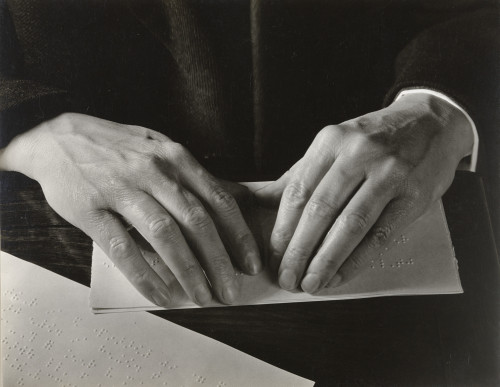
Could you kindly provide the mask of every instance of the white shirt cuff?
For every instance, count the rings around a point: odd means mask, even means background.
[[[395,101],[404,96],[404,95],[421,93],[425,94],[429,94],[444,100],[462,112],[467,119],[471,127],[473,133],[474,141],[472,150],[471,155],[470,164],[464,169],[474,172],[476,171],[477,161],[478,156],[479,138],[476,126],[472,119],[466,111],[458,104],[448,96],[440,92],[431,89],[423,88],[414,88],[410,89],[404,89],[398,93],[399,94],[395,97]]]

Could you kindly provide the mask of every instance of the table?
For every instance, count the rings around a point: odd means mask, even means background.
[[[475,174],[460,171],[443,199],[452,238],[459,264],[462,283],[465,293],[460,295],[393,297],[359,300],[170,311],[155,312],[156,315],[225,343],[274,365],[317,382],[316,386],[343,385],[463,385],[486,386],[500,385],[500,268],[491,230],[481,177]],[[91,241],[83,233],[63,220],[48,207],[38,184],[19,174],[0,172],[1,192],[2,250],[46,268],[85,285],[90,285]]]

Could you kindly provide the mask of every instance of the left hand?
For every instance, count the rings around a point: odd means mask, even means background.
[[[442,196],[452,182],[456,168],[461,159],[470,153],[473,142],[472,130],[464,115],[457,109],[439,98],[422,94],[406,95],[386,108],[334,126],[328,126],[321,130],[304,156],[277,181],[256,192],[257,199],[268,202],[280,202],[278,214],[270,240],[271,264],[278,268],[279,286],[290,291],[300,286],[308,293],[315,293],[326,286],[335,287],[353,279],[364,267],[365,262],[382,248],[401,230],[419,217],[431,204]]]

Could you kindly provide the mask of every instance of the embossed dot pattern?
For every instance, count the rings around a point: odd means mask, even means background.
[[[394,234],[385,247],[375,250],[365,264],[360,266],[360,272],[353,280],[340,287],[325,287],[319,294],[311,295],[300,292],[288,292],[277,286],[274,273],[264,272],[255,276],[247,276],[238,272],[236,278],[241,287],[240,297],[237,302],[242,305],[249,305],[294,302],[323,301],[330,300],[395,295],[412,295],[458,293],[462,291],[458,275],[457,265],[441,203],[437,201],[428,212],[400,233]],[[97,313],[104,313],[121,311],[161,309],[142,296],[116,268],[107,268],[102,262],[110,262],[108,257],[96,246],[94,246],[92,273],[91,305]],[[249,224],[262,233],[260,240],[269,240],[269,235],[265,234],[266,230],[270,231],[275,216],[268,210],[256,210],[249,219]],[[186,297],[176,300],[171,308],[189,308],[198,307]],[[213,300],[211,306],[223,306]]]
[[[241,386],[241,380],[252,380],[252,386],[312,386],[310,382],[233,349],[223,344],[146,313],[131,313],[108,315],[93,315],[88,304],[89,289],[41,268],[2,253],[1,310],[1,345],[3,385],[7,387],[16,386],[106,387],[113,386],[215,386],[220,387]]]

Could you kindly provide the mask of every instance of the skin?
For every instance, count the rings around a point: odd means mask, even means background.
[[[262,269],[257,245],[244,220],[233,196],[221,183],[200,166],[185,148],[159,133],[142,127],[124,125],[80,114],[63,114],[15,138],[0,154],[0,168],[21,172],[39,182],[51,207],[66,220],[86,233],[101,247],[132,284],[148,299],[158,305],[166,307],[174,303],[181,287],[199,306],[211,302],[213,295],[221,302],[231,304],[237,300],[239,293],[233,263],[248,274],[256,274]],[[148,249],[126,229],[130,223],[154,249]],[[146,261],[159,257],[159,263],[152,268]]]
[[[257,246],[232,195],[227,188],[200,166],[185,148],[161,134],[145,128],[120,124],[78,114],[64,114],[17,137],[0,153],[0,169],[21,172],[39,182],[51,207],[68,221],[88,234],[107,254],[133,285],[147,298],[158,305],[168,307],[183,290],[199,305],[207,305],[214,295],[221,302],[231,304],[239,297],[233,263],[249,274],[257,274],[262,268]],[[289,290],[299,287],[309,293],[315,293],[327,286],[338,286],[352,279],[366,266],[365,262],[380,251],[401,230],[416,219],[451,185],[458,162],[472,150],[473,136],[469,123],[460,111],[439,98],[422,94],[405,96],[386,108],[321,130],[302,159],[278,180],[257,192],[255,197],[265,204],[280,204],[270,241],[271,262],[278,274],[280,286]],[[127,231],[127,224],[132,224],[137,231]],[[153,260],[160,262],[153,267],[147,263]]]
[[[346,283],[367,267],[366,262],[381,251],[396,235],[425,212],[428,207],[442,196],[452,182],[457,165],[472,149],[473,137],[470,125],[463,113],[446,102],[433,96],[420,94],[405,96],[386,108],[334,126],[328,126],[321,130],[303,157],[277,181],[256,192],[257,199],[266,204],[279,203],[279,211],[270,240],[271,262],[277,271],[280,286],[290,291],[300,286],[306,293],[316,293],[326,287],[334,287]]]

